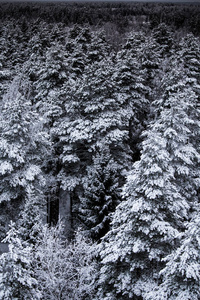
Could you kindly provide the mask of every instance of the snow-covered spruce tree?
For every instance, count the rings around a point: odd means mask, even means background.
[[[34,51],[26,65],[26,73],[30,78],[32,85],[32,89],[31,93],[32,101],[40,115],[42,116],[45,123],[44,125],[47,131],[52,138],[51,141],[52,146],[51,155],[45,167],[46,177],[47,196],[49,200],[49,203],[57,203],[59,196],[59,185],[57,181],[57,174],[60,167],[59,162],[59,154],[53,145],[56,144],[58,139],[56,135],[51,136],[51,131],[54,130],[54,122],[59,120],[60,117],[63,116],[65,110],[64,106],[67,90],[63,89],[63,85],[68,79],[68,66],[66,60],[66,52],[61,42],[56,43],[52,42],[46,50],[45,54],[41,55],[41,45],[43,41],[41,38],[36,36],[32,44],[35,44]],[[57,212],[54,219],[57,219]],[[50,216],[49,222],[52,221]]]
[[[150,91],[150,89],[147,84],[146,69],[143,65],[142,53],[145,47],[146,40],[143,32],[131,32],[129,35],[125,44],[119,52],[117,53],[114,71],[112,78],[116,88],[114,96],[117,100],[116,101],[120,107],[121,117],[126,130],[128,131],[129,139],[129,145],[132,151],[132,157],[133,161],[137,160],[139,157],[141,139],[140,138],[141,132],[144,130],[148,112],[149,112],[149,102],[148,98]]]
[[[20,216],[17,222],[17,225],[20,231],[21,238],[31,244],[35,245],[40,237],[40,232],[43,225],[46,219],[46,201],[42,191],[31,185],[27,191],[25,202],[20,213]]]
[[[187,115],[182,114],[182,118],[184,118],[187,125],[187,129],[188,135],[185,135],[185,147],[181,147],[177,143],[177,149],[170,149],[174,152],[175,172],[176,180],[181,194],[183,194],[190,208],[188,212],[188,216],[184,225],[186,229],[184,233],[180,233],[177,237],[179,247],[172,250],[172,252],[162,261],[167,262],[166,267],[160,272],[160,276],[164,282],[148,295],[146,299],[198,299],[198,293],[192,291],[199,290],[193,287],[196,285],[198,274],[195,273],[196,268],[198,268],[198,260],[194,266],[195,257],[198,245],[195,240],[198,236],[198,228],[197,223],[199,219],[199,189],[200,185],[199,178],[199,170],[200,156],[199,142],[200,124],[199,119],[200,115],[199,100],[199,87],[194,78],[188,77],[186,75],[186,79],[179,84],[175,84],[168,88],[167,95],[174,92],[179,93],[179,97],[187,99],[187,107],[185,104],[185,110],[191,118],[187,118]],[[169,98],[170,101],[166,101],[161,105],[165,106],[169,106],[171,102],[172,98]],[[180,70],[175,71],[177,77],[180,73]],[[184,103],[180,100],[180,104],[183,108]],[[191,255],[190,257],[188,251],[189,247],[191,251]],[[184,142],[184,136],[180,137]],[[186,74],[188,75],[188,70],[186,70]]]
[[[22,240],[19,232],[16,227],[16,224],[11,224],[10,229],[7,234],[5,241],[9,244],[9,253],[4,253],[1,257],[0,268],[2,275],[0,286],[1,290],[3,294],[3,299],[7,300],[12,299],[24,299],[28,300],[35,299],[41,299],[37,295],[36,291],[37,285],[37,281],[34,277],[34,272],[32,268],[32,248],[30,244]]]
[[[62,94],[64,94],[62,89],[63,83],[67,80],[68,76],[66,57],[65,53],[64,48],[61,43],[52,43],[51,47],[48,48],[46,52],[45,57],[40,59],[40,64],[38,65],[36,70],[34,70],[35,66],[31,67],[35,77],[33,83],[34,102],[38,110],[46,119],[47,125],[52,126],[55,119],[59,117],[62,113],[62,103],[63,101]],[[31,76],[30,70],[29,71]]]
[[[163,253],[169,252],[174,243],[173,238],[178,232],[165,216],[167,209],[170,216],[174,208],[167,208],[167,198],[173,202],[171,194],[176,194],[176,196],[181,202],[181,198],[177,191],[176,187],[171,183],[173,176],[173,171],[170,167],[170,158],[166,148],[166,142],[161,135],[151,128],[146,140],[143,144],[143,148],[141,160],[134,164],[133,174],[128,177],[124,192],[126,200],[119,205],[114,213],[110,231],[105,238],[101,246],[101,251],[102,265],[100,279],[100,292],[99,297],[102,299],[136,299],[144,293],[152,288],[155,282],[160,266],[157,271],[158,264]],[[173,223],[177,220],[174,218]]]
[[[11,77],[12,71],[7,68],[6,67],[5,60],[6,54],[2,51],[0,58],[0,100],[2,104],[2,98],[6,91],[10,81],[11,81]],[[0,45],[2,41],[0,39]]]
[[[58,177],[64,190],[69,190],[76,193],[76,198],[86,198],[84,194],[85,192],[82,180],[86,174],[86,166],[93,166],[92,157],[96,157],[96,151],[100,148],[104,147],[108,148],[111,156],[116,174],[120,174],[118,179],[120,187],[122,186],[125,172],[129,169],[133,159],[130,145],[133,140],[137,140],[143,127],[142,121],[148,109],[148,101],[145,96],[148,90],[144,85],[143,72],[139,70],[141,65],[137,60],[137,54],[140,49],[136,42],[135,48],[131,46],[126,48],[115,57],[105,57],[100,62],[97,60],[90,65],[84,67],[84,72],[76,80],[70,79],[66,85],[66,115],[55,124],[52,134],[59,140],[55,145],[60,153],[60,163],[61,167]],[[138,152],[135,148],[135,143],[134,141],[133,151]],[[90,47],[87,54],[90,56]]]
[[[200,274],[199,270],[200,262],[199,254],[200,250],[200,223],[199,212],[189,223],[188,221],[187,227],[185,232],[178,235],[177,237],[181,245],[166,257],[165,256],[164,260],[166,264],[165,268],[161,272],[162,280],[162,284],[154,291],[149,293],[147,299],[162,300],[182,300],[180,299],[189,300],[191,299],[196,300],[200,299]]]
[[[196,146],[192,128],[199,126],[199,110],[197,106],[198,99],[187,78],[175,82],[174,86],[167,91],[165,102],[158,117],[144,134],[145,138],[140,161],[136,162],[124,188],[124,201],[117,208],[113,216],[111,229],[102,242],[101,249],[102,266],[101,270],[99,295],[100,299],[127,299],[148,298],[148,293],[159,284],[160,277],[159,273],[164,266],[163,258],[172,252],[180,244],[176,235],[185,230],[185,222],[189,220],[195,211],[198,200],[197,192],[199,188],[199,164],[200,155]],[[200,131],[195,130],[196,138]]]
[[[8,93],[4,96],[0,119],[1,119],[0,126],[0,178],[0,203],[5,206],[8,204],[11,215],[12,213],[12,206],[16,203],[18,203],[18,209],[26,197],[30,186],[33,186],[38,189],[40,194],[40,188],[45,184],[44,176],[42,170],[45,163],[44,156],[48,158],[49,143],[47,133],[42,128],[43,121],[34,110],[23,89],[23,80],[20,84],[20,79],[16,78],[11,85]],[[13,219],[17,219],[17,210]]]
[[[70,76],[74,81],[77,77],[81,77],[85,72],[85,67],[94,63],[95,62],[99,62],[109,56],[111,51],[111,47],[106,40],[104,31],[100,30],[96,30],[94,33],[89,27],[83,27],[76,24],[69,32],[66,41],[67,59]]]
[[[87,55],[88,47],[91,42],[92,37],[91,32],[91,30],[87,27],[82,27],[78,25],[75,25],[69,32],[68,39],[67,37],[66,44],[67,55],[68,59],[67,60],[70,72],[70,76],[74,81],[77,77],[81,77],[84,73],[85,66],[89,63]]]
[[[96,271],[97,271],[95,259],[95,246],[88,240],[83,237],[80,232],[77,232],[74,241],[69,242],[63,238],[62,233],[63,231],[62,224],[59,224],[55,227],[49,228],[45,225],[41,232],[41,237],[38,241],[36,249],[36,261],[35,272],[38,282],[38,287],[43,299],[55,300],[58,299],[68,300],[73,299],[79,300],[84,299],[93,299],[95,288]]]
[[[104,145],[102,145],[99,149],[95,151],[95,155],[93,158],[93,163],[87,167],[87,171],[85,176],[83,180],[83,197],[80,197],[79,217],[85,226],[85,232],[93,239],[99,241],[101,237],[105,235],[109,229],[110,217],[110,213],[113,212],[118,203],[120,198],[121,198],[120,193],[119,180],[120,176],[119,172],[120,172],[118,164],[114,160],[110,152],[109,148]]]
[[[108,57],[100,62],[96,62],[86,68],[83,76],[75,81],[69,81],[71,83],[65,106],[66,110],[66,117],[61,118],[55,125],[53,134],[60,140],[56,145],[61,152],[60,157],[62,163],[62,167],[59,173],[58,177],[61,181],[61,187],[66,190],[75,191],[77,186],[80,190],[76,192],[81,196],[80,191],[82,180],[86,174],[86,166],[93,165],[92,158],[96,156],[95,152],[104,145],[109,149],[112,158],[114,162],[113,166],[118,168],[117,174],[122,173],[119,177],[120,185],[123,181],[124,174],[123,172],[129,168],[132,159],[129,144],[129,123],[132,106],[133,105],[118,95],[113,77],[114,69],[112,60]],[[84,192],[84,186],[81,192]]]
[[[159,47],[156,41],[153,37],[152,35],[148,36],[145,36],[145,40],[141,45],[141,49],[139,49],[138,58],[140,59],[142,68],[144,73],[144,84],[150,88],[148,98],[151,100],[155,99],[155,87],[156,89],[158,83],[157,81],[159,77],[160,67],[162,63],[161,54],[159,50]]]
[[[42,299],[38,287],[38,280],[35,273],[36,257],[35,253],[36,249],[36,245],[40,237],[43,226],[42,223],[44,219],[44,206],[45,202],[41,193],[40,197],[34,187],[28,186],[24,205],[20,213],[18,221],[15,223],[11,223],[10,228],[4,241],[8,243],[9,247],[9,252],[3,254],[0,265],[0,268],[2,272],[2,279],[1,286],[3,290],[3,299]]]
[[[169,70],[163,78],[162,83],[162,87],[164,91],[163,97],[157,101],[154,101],[153,105],[153,109],[158,116],[161,107],[172,107],[171,103],[176,101],[176,96],[178,100],[179,99],[183,98],[187,99],[187,102],[183,103],[186,113],[190,116],[187,119],[185,114],[182,115],[185,119],[185,123],[188,129],[189,141],[195,149],[199,152],[199,113],[200,115],[199,106],[200,86],[198,83],[198,72],[193,72],[195,73],[189,71],[190,67],[189,60],[186,67],[182,56],[180,60],[181,55],[178,54],[173,56],[169,62],[169,66],[171,73]],[[198,179],[198,174],[188,177],[180,175],[181,180],[186,180],[188,184],[188,182],[196,177]],[[191,186],[189,193],[189,199],[193,190],[195,194],[198,187],[192,188]],[[197,158],[195,165],[195,170],[199,170],[197,167],[199,163]],[[188,140],[185,138],[185,144],[188,145]],[[179,153],[177,149],[175,153]],[[182,103],[181,99],[179,103]],[[181,110],[181,106],[179,109]],[[190,60],[193,61],[193,59]],[[187,154],[184,155],[187,156]]]
[[[87,54],[87,56],[89,64],[91,64],[95,62],[96,61],[100,62],[100,61],[109,56],[112,55],[112,51],[111,46],[108,42],[106,38],[106,34],[104,30],[97,30],[91,33],[91,41],[88,47]]]
[[[19,29],[17,25],[15,23],[15,26],[13,20],[7,20],[5,21],[4,21],[1,27],[1,37],[0,39],[1,53],[5,55],[5,63],[6,67],[13,70],[16,66],[15,67],[15,62],[18,63],[15,59],[14,57],[18,56],[17,55],[18,46],[17,37],[16,39],[17,32],[16,28]],[[20,53],[18,53],[19,57],[20,55]]]
[[[200,39],[191,34],[188,34],[181,40],[177,50],[177,59],[182,62],[186,71],[187,76],[191,78],[195,78],[196,79],[198,84],[200,84]]]
[[[173,44],[173,33],[172,28],[171,28],[164,23],[160,23],[159,25],[152,30],[152,34],[158,45],[158,49],[162,57],[170,56],[172,50]]]
[[[61,188],[59,179],[57,182],[57,175],[62,168],[63,162],[60,158],[63,156],[62,151],[63,142],[59,142],[60,137],[63,133],[63,131],[59,132],[57,129],[58,124],[68,119],[65,107],[66,102],[72,102],[74,92],[73,87],[74,78],[83,76],[83,70],[88,63],[101,58],[105,55],[103,45],[105,42],[102,35],[98,40],[98,33],[96,37],[89,29],[76,26],[70,30],[67,39],[66,50],[61,42],[52,44],[46,53],[44,61],[41,68],[35,73],[37,78],[33,84],[35,93],[34,100],[39,111],[43,114],[49,128],[52,138],[54,154],[47,168],[52,174],[55,179],[54,184],[52,184],[53,180],[49,181],[49,190],[53,190],[53,185],[56,186],[56,192],[50,193],[51,201],[61,196],[59,193]],[[80,154],[84,159],[85,157],[84,148],[82,145],[77,147]],[[71,168],[73,173],[73,166],[69,167]],[[94,39],[94,43],[90,41]],[[73,185],[71,189],[73,191]]]

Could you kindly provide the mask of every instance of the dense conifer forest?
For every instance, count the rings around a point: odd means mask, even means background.
[[[200,5],[196,3],[133,3],[129,2],[29,3],[0,3],[0,226],[0,236],[2,243],[8,245],[9,251],[2,254],[0,264],[0,299],[37,300],[184,300],[200,300],[200,294],[200,69]]]

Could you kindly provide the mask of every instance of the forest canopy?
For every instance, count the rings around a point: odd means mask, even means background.
[[[199,198],[200,182],[200,38],[200,5],[196,3],[133,3],[129,2],[29,3],[0,3],[0,233],[1,240],[8,244],[9,251],[1,256],[0,271],[3,275],[0,285],[0,299],[46,299],[163,300],[200,300],[200,275],[199,270],[200,232],[199,228],[200,210]]]

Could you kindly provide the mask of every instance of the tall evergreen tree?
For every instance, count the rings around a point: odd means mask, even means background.
[[[68,63],[70,71],[70,75],[72,79],[77,79],[75,78],[80,77],[84,74],[84,70],[88,63],[89,63],[87,55],[88,51],[89,44],[90,44],[92,39],[92,35],[91,30],[87,27],[82,27],[78,25],[75,25],[69,32],[68,41],[67,39],[66,47],[68,59]]]
[[[15,223],[11,223],[10,229],[7,233],[7,237],[3,240],[9,244],[9,252],[3,255],[0,266],[1,272],[3,273],[1,285],[3,288],[3,295],[4,299],[42,299],[38,287],[38,282],[37,277],[35,274],[35,263],[36,265],[35,248],[36,244],[40,238],[43,225],[42,226],[44,210],[42,195],[39,196],[34,187],[29,186],[26,196],[24,206],[19,216],[19,220]]]
[[[37,67],[38,68],[35,73],[35,80],[33,81],[34,103],[36,103],[36,107],[45,118],[50,127],[58,116],[62,115],[62,107],[63,101],[62,94],[63,92],[62,87],[64,83],[68,78],[68,65],[67,65],[65,52],[62,45],[63,44],[52,44],[50,48],[46,52],[45,58],[41,62]]]
[[[199,126],[199,113],[197,97],[190,85],[190,81],[184,80],[180,80],[167,92],[167,96],[157,120],[152,123],[146,133],[141,158],[134,166],[132,173],[128,178],[124,190],[125,199],[117,208],[113,218],[111,230],[102,243],[101,257],[102,263],[100,282],[106,281],[105,290],[102,284],[101,299],[130,299],[140,297],[146,298],[151,289],[159,283],[159,272],[163,267],[162,259],[177,247],[177,234],[185,229],[185,222],[191,218],[196,209],[196,205],[198,201],[199,177],[199,162],[200,154],[193,135],[194,131],[199,140],[199,130],[192,131],[194,127]]]
[[[132,151],[132,157],[133,161],[139,159],[140,151],[140,145],[141,141],[140,136],[142,131],[144,130],[148,112],[149,112],[149,102],[148,97],[150,93],[150,88],[147,84],[146,69],[143,64],[143,59],[141,55],[145,47],[146,40],[143,32],[132,32],[128,37],[126,42],[122,49],[117,53],[115,65],[115,70],[112,79],[114,82],[116,87],[115,96],[119,103],[122,114],[123,123],[128,131],[129,139],[129,145]]]
[[[157,27],[154,28],[152,32],[155,39],[158,45],[160,53],[161,54],[163,58],[171,55],[173,43],[173,33],[172,28],[171,28],[164,23],[160,23]]]
[[[167,256],[163,259],[166,263],[165,268],[160,272],[162,277],[162,283],[156,290],[149,293],[147,299],[163,300],[168,299],[182,299],[189,300],[191,299],[198,300],[200,296],[200,289],[199,285],[200,279],[200,274],[199,270],[200,264],[199,256],[200,246],[200,232],[199,223],[200,225],[199,213],[194,215],[194,217],[187,225],[185,232],[178,235],[177,238],[179,241],[180,246]]]
[[[129,168],[133,159],[130,144],[140,134],[142,126],[142,120],[148,109],[148,101],[145,96],[148,90],[144,85],[143,72],[140,71],[141,64],[137,60],[138,55],[141,43],[139,35],[135,48],[127,44],[123,51],[118,54],[116,58],[112,56],[106,57],[99,62],[98,59],[89,66],[84,66],[84,73],[75,80],[71,78],[66,85],[66,101],[65,103],[66,115],[55,123],[55,129],[52,130],[53,135],[58,138],[57,149],[61,151],[60,158],[60,162],[61,168],[58,177],[61,181],[61,187],[66,190],[74,191],[78,188],[76,192],[78,197],[85,198],[86,192],[82,180],[86,175],[86,166],[97,168],[93,164],[92,157],[98,157],[98,149],[102,149],[105,146],[110,154],[113,161],[113,166],[118,177],[119,186],[122,186],[125,173]],[[90,57],[91,53],[90,43],[87,45],[88,52],[83,52]],[[104,55],[99,48],[96,54],[98,57]]]
[[[11,77],[12,71],[7,68],[6,67],[5,61],[6,53],[3,53],[3,50],[0,57],[0,101],[2,102],[3,95],[5,94],[8,87],[9,83],[11,81]]]
[[[0,187],[0,203],[10,205],[15,202],[22,203],[27,195],[30,186],[34,186],[41,194],[41,186],[44,186],[45,182],[43,172],[43,168],[45,164],[44,155],[48,158],[49,144],[48,135],[43,129],[43,121],[34,110],[29,100],[28,100],[19,78],[16,78],[11,85],[9,90],[3,100],[4,102],[1,111],[1,118],[0,131],[1,135],[0,144],[0,176],[1,180]],[[15,214],[17,218],[16,211]]]
[[[187,76],[191,78],[195,78],[196,79],[198,84],[200,84],[200,39],[191,34],[188,34],[181,40],[178,49],[177,55],[177,59],[182,62],[187,73]]]
[[[115,144],[115,140],[119,137],[111,133],[115,130],[117,135],[118,133],[120,139],[120,131],[116,129],[118,124],[121,122],[121,119],[113,118],[113,114],[109,109],[114,106],[114,100],[112,96],[113,85],[108,80],[110,74],[112,69],[107,67],[107,64],[111,62],[108,58],[107,60],[101,61],[101,64],[97,62],[86,68],[85,73],[81,78],[77,78],[75,82],[72,78],[66,85],[66,99],[65,106],[66,114],[56,122],[54,127],[52,130],[52,135],[56,142],[55,145],[55,149],[59,156],[60,167],[58,175],[58,179],[60,180],[60,187],[65,190],[71,191],[77,195],[81,193],[82,187],[82,180],[86,174],[86,167],[91,165],[92,161],[92,156],[95,155],[95,148],[98,143],[107,145],[112,143]],[[110,133],[110,139],[108,136]]]
[[[0,269],[2,274],[2,277],[0,285],[3,299],[7,300],[12,299],[24,299],[28,300],[33,299],[40,299],[39,294],[37,290],[37,281],[34,277],[34,272],[32,266],[32,247],[28,243],[23,241],[15,224],[11,224],[10,229],[7,234],[5,241],[9,244],[9,253],[4,253],[1,257]]]

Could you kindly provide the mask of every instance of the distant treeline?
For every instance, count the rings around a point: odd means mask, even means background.
[[[46,22],[52,23],[56,23],[60,22],[66,25],[71,25],[75,23],[80,24],[87,24],[91,26],[101,26],[106,23],[111,22],[115,24],[117,29],[121,32],[125,31],[129,28],[136,24],[144,25],[146,22],[153,28],[162,22],[174,27],[174,29],[188,30],[198,36],[200,32],[200,5],[197,3],[153,3],[109,2],[66,2],[68,3],[61,2],[57,3],[51,2],[44,2],[40,3],[36,2],[29,3],[25,2],[19,3],[9,3],[0,3],[0,20],[15,18],[17,23],[22,22],[24,31],[26,28],[25,21],[33,21],[39,18]]]

